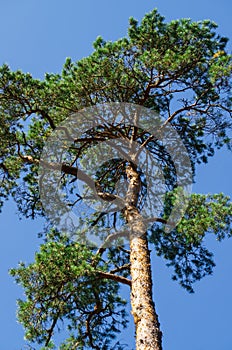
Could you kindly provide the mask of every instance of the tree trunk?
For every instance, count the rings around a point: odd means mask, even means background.
[[[131,293],[131,300],[132,312],[136,329],[136,350],[162,350],[162,334],[160,330],[160,326],[157,315],[155,311],[155,306],[152,299],[152,281],[151,276],[150,255],[145,233],[142,237],[132,237],[130,243],[131,280],[132,278]]]
[[[140,180],[139,175],[135,166],[132,164],[127,167],[127,176],[129,183],[126,199],[126,206],[124,214],[130,230],[130,252],[131,274],[131,300],[132,312],[136,329],[136,350],[162,350],[162,334],[152,298],[152,281],[151,274],[150,253],[148,247],[146,232],[146,227],[137,207],[138,199],[140,188]]]

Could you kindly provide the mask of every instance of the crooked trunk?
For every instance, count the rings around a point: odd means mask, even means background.
[[[127,167],[127,177],[129,181],[129,185],[127,193],[125,215],[125,217],[130,228],[130,252],[131,274],[131,302],[132,312],[136,329],[136,350],[162,350],[162,334],[160,330],[160,326],[156,312],[154,303],[152,299],[152,281],[151,274],[150,253],[148,247],[146,232],[146,228],[137,207],[140,185],[140,179],[136,168],[132,165]]]

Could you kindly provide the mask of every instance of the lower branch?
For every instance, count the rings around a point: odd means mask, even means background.
[[[103,278],[111,280],[125,284],[131,286],[131,280],[128,279],[122,276],[116,275],[112,273],[105,272],[99,271],[97,271],[97,276],[98,274],[99,278]]]

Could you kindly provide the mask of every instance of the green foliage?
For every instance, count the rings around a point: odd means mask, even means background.
[[[77,112],[84,107],[111,101],[137,103],[153,109],[169,120],[182,137],[191,157],[193,169],[196,162],[206,162],[208,157],[213,155],[215,147],[221,147],[226,143],[230,148],[230,139],[227,132],[230,127],[231,100],[231,56],[226,51],[227,39],[216,34],[216,25],[211,21],[193,22],[189,19],[177,20],[165,23],[163,18],[155,10],[145,16],[140,25],[136,20],[131,19],[127,37],[114,42],[107,42],[99,37],[94,44],[95,51],[89,56],[75,63],[68,57],[61,74],[46,74],[45,79],[41,81],[19,71],[13,72],[5,65],[0,68],[0,119],[2,128],[0,134],[1,158],[0,169],[2,174],[1,181],[3,201],[11,195],[15,198],[23,215],[29,216],[42,215],[42,210],[36,195],[38,191],[35,167],[31,169],[32,165],[25,157],[39,158],[45,141],[53,128],[73,112]],[[30,172],[29,179],[25,176],[23,189],[18,190],[18,180],[20,173]]]
[[[192,194],[188,208],[183,217],[175,229],[170,232],[165,232],[165,229],[154,225],[150,233],[150,241],[155,244],[156,250],[158,255],[169,261],[166,265],[174,268],[173,280],[179,280],[182,287],[186,288],[189,292],[193,292],[193,283],[206,275],[212,274],[215,264],[213,260],[213,254],[206,249],[205,244],[205,236],[210,233],[214,235],[218,241],[232,236],[232,204],[229,197],[222,194],[206,195],[196,194]],[[174,191],[168,198],[169,209],[177,199]]]
[[[35,262],[26,266],[22,262],[17,269],[11,269],[10,274],[15,277],[17,283],[21,284],[25,291],[26,301],[18,300],[18,318],[26,330],[25,336],[27,340],[41,344],[46,342],[46,349],[52,348],[47,345],[52,344],[51,340],[56,330],[60,331],[66,329],[70,336],[66,339],[65,343],[60,345],[60,349],[85,349],[89,348],[98,349],[108,349],[117,333],[126,326],[127,320],[125,308],[126,301],[119,297],[119,283],[100,278],[98,274],[106,269],[107,263],[99,266],[96,255],[84,246],[62,239],[58,241],[51,241],[41,246],[40,250],[35,256]],[[117,349],[123,349],[118,345]]]

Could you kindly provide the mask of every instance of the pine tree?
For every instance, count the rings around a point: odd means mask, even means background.
[[[113,42],[106,42],[100,37],[95,41],[93,54],[77,62],[67,59],[61,74],[46,74],[44,80],[34,79],[31,75],[18,71],[14,72],[5,64],[0,69],[0,145],[1,206],[9,196],[16,201],[20,215],[25,217],[50,216],[50,222],[45,229],[44,241],[35,257],[35,261],[27,266],[22,263],[10,272],[25,291],[26,299],[19,301],[18,318],[25,328],[27,340],[43,345],[47,349],[55,347],[53,338],[56,330],[62,330],[62,322],[67,328],[68,335],[62,344],[56,344],[61,349],[123,349],[124,345],[114,340],[121,327],[127,327],[127,318],[124,301],[120,295],[120,285],[125,283],[131,290],[131,305],[136,331],[136,349],[162,350],[162,335],[152,296],[152,286],[149,243],[155,246],[157,254],[167,260],[167,265],[173,268],[173,278],[189,291],[193,293],[193,283],[213,271],[214,263],[212,253],[205,248],[204,239],[208,233],[213,233],[218,241],[231,236],[232,205],[229,198],[223,194],[200,195],[192,194],[182,218],[175,226],[167,230],[170,216],[184,198],[178,190],[178,176],[188,179],[188,184],[193,180],[183,165],[180,173],[165,144],[138,123],[126,123],[127,110],[132,106],[132,112],[145,109],[161,117],[157,136],[167,124],[177,133],[188,153],[193,178],[197,164],[206,163],[216,150],[226,145],[230,150],[231,144],[230,137],[232,109],[231,82],[232,60],[226,49],[227,39],[216,33],[216,24],[210,21],[193,22],[187,18],[166,23],[156,9],[144,16],[140,24],[135,19],[131,18],[127,37]],[[123,118],[107,118],[89,128],[79,137],[71,137],[71,143],[61,151],[66,153],[61,162],[59,152],[41,158],[42,153],[50,148],[53,133],[68,141],[75,128],[66,122],[68,117],[104,106],[115,106],[115,102],[126,110],[120,112]],[[141,213],[149,195],[150,184],[143,169],[133,158],[139,152],[134,143],[148,152],[157,163],[163,174],[164,204],[157,218],[144,218]],[[65,235],[51,218],[58,220],[68,206],[73,210],[82,206],[85,199],[92,203],[100,199],[105,210],[84,212],[84,220],[79,219],[74,236]],[[125,140],[127,146],[121,146],[119,151],[128,150],[128,154],[123,157],[112,158],[99,165],[98,170],[94,177],[80,171],[83,164],[88,168],[88,158],[97,163],[96,149],[100,149],[101,143],[113,146],[118,139]],[[47,203],[47,210],[43,208],[40,193],[46,197],[46,188],[53,188],[49,182],[58,174],[60,186],[64,194],[64,202]],[[104,240],[100,247],[85,244],[89,231]],[[83,183],[82,194],[76,192],[76,180]],[[123,232],[127,235],[129,246],[124,245]],[[145,116],[141,113],[143,125],[147,123]],[[159,187],[154,194],[159,198]]]

